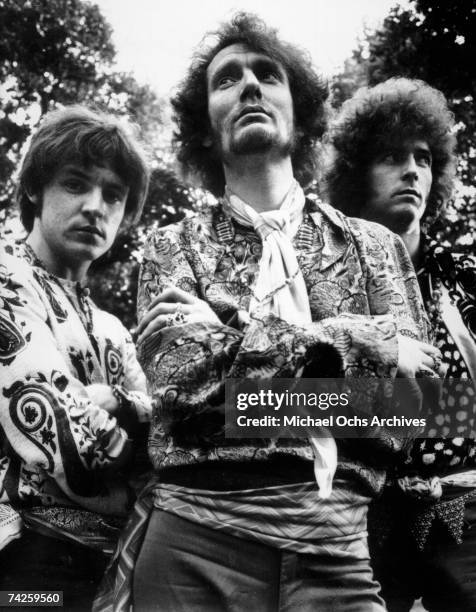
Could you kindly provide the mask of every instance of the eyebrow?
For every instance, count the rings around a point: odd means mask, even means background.
[[[214,86],[219,81],[221,77],[225,75],[233,72],[237,72],[241,66],[241,62],[233,58],[225,60],[222,64],[220,64],[214,73],[213,72],[209,81],[210,85]]]
[[[72,165],[65,165],[61,171],[66,177],[71,177],[90,182],[93,178],[91,172],[84,168]],[[107,180],[107,187],[115,189],[122,194],[124,194],[128,191],[129,187],[121,180],[116,180],[111,178]]]
[[[432,157],[432,154],[430,148],[426,145],[422,146],[419,146],[415,148],[415,152],[421,153],[425,153]]]
[[[239,71],[243,66],[242,62],[235,58],[224,60],[223,64],[219,65],[215,72],[212,74],[209,82],[211,86],[215,86],[222,76]],[[279,62],[268,57],[264,56],[265,57],[257,57],[250,62],[250,65],[253,70],[271,69],[279,74],[283,79],[286,74],[284,69]]]
[[[67,175],[71,175],[83,179],[90,180],[91,176],[86,169],[79,168],[76,166],[70,165],[66,165],[61,169],[61,173]]]

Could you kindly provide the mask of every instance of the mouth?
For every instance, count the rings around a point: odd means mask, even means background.
[[[92,236],[97,236],[100,238],[104,239],[105,235],[103,231],[99,228],[95,226],[87,225],[89,226],[82,226],[74,228],[74,232],[75,231],[86,234]]]
[[[236,121],[238,121],[244,117],[250,117],[250,119],[257,118],[262,115],[269,116],[269,114],[262,106],[256,105],[248,105],[241,110],[237,116]]]
[[[416,199],[420,201],[422,198],[421,194],[416,190],[412,189],[404,189],[399,191],[394,194],[394,197],[408,197],[414,199]]]

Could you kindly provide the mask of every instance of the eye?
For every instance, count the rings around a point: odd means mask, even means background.
[[[73,178],[66,178],[62,183],[64,188],[71,193],[76,194],[82,193],[88,188],[85,182],[79,179]]]
[[[426,168],[431,168],[432,164],[432,158],[430,153],[423,152],[425,153],[420,153],[416,155],[416,161],[419,166]]]
[[[394,164],[398,162],[398,155],[394,152],[388,152],[384,154],[383,154],[379,157],[379,161],[382,163],[387,164]]]
[[[231,86],[236,82],[236,78],[230,75],[224,75],[219,79],[217,84],[220,89],[226,89],[226,88]]]
[[[260,76],[261,80],[270,83],[280,82],[281,78],[280,74],[276,71],[269,69],[271,70],[267,70],[263,71],[262,75]]]
[[[111,205],[122,204],[125,198],[125,194],[121,191],[116,189],[110,188],[112,189],[104,189],[103,195],[104,201]]]

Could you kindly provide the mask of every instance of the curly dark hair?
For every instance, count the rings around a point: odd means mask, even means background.
[[[428,144],[432,157],[432,185],[422,222],[428,226],[437,218],[452,192],[456,163],[455,151],[456,138],[452,132],[454,117],[448,107],[446,98],[440,91],[431,87],[423,81],[404,78],[391,78],[375,86],[360,88],[353,97],[344,103],[339,114],[332,123],[326,137],[329,147],[329,162],[325,175],[324,190],[330,203],[350,216],[359,216],[367,198],[368,183],[367,179],[369,165],[381,154],[394,149],[408,139],[422,139]]]
[[[174,137],[178,159],[185,175],[199,177],[203,186],[219,198],[224,192],[225,180],[222,164],[210,147],[204,146],[203,141],[211,131],[208,110],[207,69],[214,57],[223,49],[231,45],[241,43],[256,52],[262,53],[278,61],[285,69],[288,79],[294,107],[296,138],[294,149],[291,154],[293,169],[296,178],[303,187],[314,179],[317,171],[317,142],[322,136],[327,126],[327,108],[325,102],[328,96],[327,84],[317,75],[307,54],[297,47],[280,40],[275,29],[270,28],[254,14],[240,12],[216,31],[209,34],[205,37],[195,54],[188,72],[171,101],[174,111],[177,128]],[[212,43],[207,42],[208,38],[212,39]]]

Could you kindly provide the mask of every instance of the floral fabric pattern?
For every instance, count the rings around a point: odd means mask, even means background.
[[[359,376],[393,378],[397,367],[397,332],[419,339],[427,340],[427,322],[413,268],[400,239],[380,226],[356,219],[348,219],[327,205],[307,200],[303,220],[293,242],[307,288],[313,323],[300,327],[289,324],[273,315],[261,316],[251,313],[250,324],[243,324],[253,291],[261,253],[261,241],[252,229],[243,227],[228,218],[220,205],[208,208],[196,216],[152,233],[146,245],[139,283],[138,312],[141,317],[154,297],[169,286],[176,286],[208,302],[221,321],[221,325],[190,323],[160,329],[138,346],[138,353],[156,403],[149,444],[149,452],[155,469],[207,461],[265,460],[275,453],[286,453],[312,460],[312,450],[307,440],[233,440],[224,438],[224,385],[227,378],[254,377],[297,377],[306,363],[312,363],[314,377]],[[374,493],[383,485],[383,471],[367,467],[367,459],[372,453],[364,444],[377,444],[391,456],[402,451],[402,442],[384,434],[378,441],[341,442],[340,469],[364,481]]]
[[[108,513],[122,513],[130,500],[124,484],[109,476],[102,477],[103,470],[122,463],[129,450],[127,433],[108,412],[90,401],[85,386],[94,383],[120,385],[128,395],[132,408],[143,422],[148,419],[152,407],[146,392],[145,378],[136,358],[130,335],[116,318],[96,308],[84,287],[51,276],[32,256],[25,245],[9,248],[0,250],[0,442],[0,501],[18,507],[55,504],[78,505],[93,511]]]

